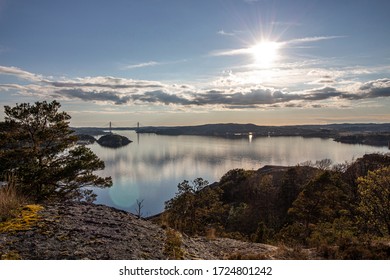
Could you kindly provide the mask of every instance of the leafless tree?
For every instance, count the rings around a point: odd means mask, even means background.
[[[145,206],[143,205],[144,199],[140,200],[137,199],[136,202],[137,206],[135,210],[136,212],[136,217],[137,215],[138,219],[141,219],[143,215],[142,210],[142,208]]]

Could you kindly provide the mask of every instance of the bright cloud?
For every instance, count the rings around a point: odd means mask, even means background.
[[[313,42],[317,42],[319,41],[336,39],[340,38],[344,38],[346,36],[314,36],[316,37],[311,37],[299,38],[286,41],[276,42],[271,42],[278,48],[285,47]],[[234,56],[239,55],[252,54],[253,52],[253,47],[255,46],[249,46],[251,47],[236,49],[224,50],[220,50],[214,51],[209,54],[212,56]],[[256,44],[260,44],[263,42],[260,42]],[[220,34],[222,33],[217,32]]]

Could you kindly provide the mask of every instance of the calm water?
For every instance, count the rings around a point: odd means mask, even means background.
[[[117,131],[117,133],[128,137],[133,143],[118,149],[104,148],[95,143],[89,147],[106,163],[106,168],[100,175],[113,177],[113,187],[106,189],[94,189],[98,196],[96,203],[104,204],[135,213],[136,200],[144,200],[143,214],[147,216],[161,212],[164,207],[164,202],[173,197],[177,189],[177,185],[185,179],[190,180],[201,177],[211,182],[218,181],[229,169],[240,168],[257,170],[265,165],[295,165],[309,160],[314,161],[328,158],[337,163],[342,163],[372,152],[388,152],[386,147],[379,148],[361,145],[341,144],[328,139],[293,137],[284,137],[231,139],[197,136],[163,136],[151,134],[144,134],[138,135],[133,131]]]

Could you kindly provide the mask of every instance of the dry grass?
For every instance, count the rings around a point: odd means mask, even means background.
[[[14,186],[4,186],[0,188],[0,222],[3,222],[9,219],[11,219],[17,216],[19,208],[28,201],[25,198],[18,194]]]
[[[178,232],[172,229],[168,228],[166,231],[166,239],[164,249],[165,256],[166,254],[169,259],[179,260],[184,258],[184,252],[181,246],[182,246],[182,241],[181,234]]]
[[[216,229],[214,228],[210,228],[206,229],[206,238],[209,240],[215,240],[216,238]]]
[[[269,260],[273,258],[268,254],[264,253],[255,253],[241,252],[237,252],[224,257],[228,260]]]

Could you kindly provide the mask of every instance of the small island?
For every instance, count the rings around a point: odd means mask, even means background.
[[[77,138],[77,143],[83,145],[88,145],[92,144],[96,142],[96,140],[93,136],[85,134],[76,134]]]
[[[101,146],[113,148],[117,148],[128,145],[128,144],[132,142],[131,140],[124,136],[116,134],[108,134],[99,138],[97,141]]]

